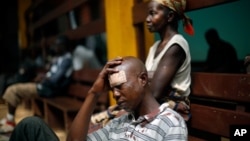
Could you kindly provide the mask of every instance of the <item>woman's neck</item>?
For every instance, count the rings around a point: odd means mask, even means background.
[[[173,28],[168,27],[168,28],[164,30],[166,31],[159,33],[160,35],[161,41],[164,42],[168,42],[175,34],[179,34],[178,33],[177,31],[172,29]]]

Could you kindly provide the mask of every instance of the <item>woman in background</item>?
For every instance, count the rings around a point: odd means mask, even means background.
[[[184,13],[186,5],[186,0],[151,0],[148,7],[148,15],[146,21],[149,32],[157,32],[160,36],[160,40],[155,42],[151,48],[147,57],[146,62],[146,67],[149,72],[154,72],[152,75],[151,87],[154,95],[160,104],[161,103],[168,102],[170,107],[178,112],[183,116],[186,121],[190,118],[189,109],[189,102],[188,97],[190,93],[191,75],[190,77],[191,69],[191,59],[188,42],[185,39],[178,31],[178,24],[179,20],[183,20],[184,29],[189,35],[193,35],[194,31],[192,26],[191,21]]]

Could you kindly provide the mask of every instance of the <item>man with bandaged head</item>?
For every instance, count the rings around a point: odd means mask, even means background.
[[[142,61],[134,57],[128,56],[123,58],[119,57],[106,63],[95,82],[89,91],[87,96],[82,106],[72,124],[68,134],[67,141],[94,140],[100,140],[104,141],[113,140],[129,140],[127,141],[144,140],[146,141],[151,140],[163,141],[168,140],[187,140],[187,128],[184,119],[176,112],[169,108],[167,103],[160,105],[153,96],[149,88],[147,71]],[[127,113],[117,118],[115,118],[104,127],[98,130],[88,134],[88,130],[90,119],[99,96],[110,90],[113,92],[113,96],[119,107],[127,111]],[[29,122],[40,123],[31,127],[29,127],[40,134],[44,133],[43,129],[48,129],[48,127],[41,123],[40,119],[34,117],[32,118],[28,118],[21,122],[12,135],[13,140],[18,138],[16,134],[20,135],[20,131],[24,131],[22,127],[26,127],[23,125],[29,125]],[[56,137],[52,131],[48,131],[50,137]],[[53,141],[48,138],[48,140]]]
[[[186,7],[186,0],[150,0],[148,7],[148,15],[146,19],[146,23],[149,31],[154,33],[155,32],[160,35],[160,40],[156,41],[152,46],[149,51],[145,64],[151,80],[150,85],[152,92],[154,96],[160,104],[166,102],[170,105],[168,106],[173,109],[182,115],[187,122],[191,118],[190,107],[189,96],[190,92],[191,78],[190,74],[191,72],[191,57],[188,43],[184,37],[178,32],[178,22],[181,20],[183,24],[183,28],[185,32],[189,35],[194,35],[194,31],[191,19],[185,15],[184,11]],[[119,110],[114,104],[108,108],[108,110],[92,116],[91,121],[94,125],[95,128],[97,124],[101,127],[108,123],[113,117],[121,115],[120,114]]]

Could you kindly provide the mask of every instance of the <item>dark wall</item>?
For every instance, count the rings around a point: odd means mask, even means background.
[[[3,73],[16,71],[18,64],[19,55],[18,42],[18,26],[17,7],[17,0],[5,0],[7,1],[1,3],[0,6],[0,73]]]

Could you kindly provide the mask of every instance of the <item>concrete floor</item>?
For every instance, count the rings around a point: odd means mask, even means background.
[[[34,115],[33,114],[31,110],[23,103],[17,108],[16,113],[15,120],[17,124],[24,118],[30,116]],[[0,119],[1,119],[6,116],[7,110],[7,105],[3,102],[5,101],[0,100]],[[66,132],[62,129],[53,129],[57,135],[59,137],[60,141],[65,141],[66,139]],[[10,136],[10,134],[0,134],[0,141],[8,141],[8,136]]]

